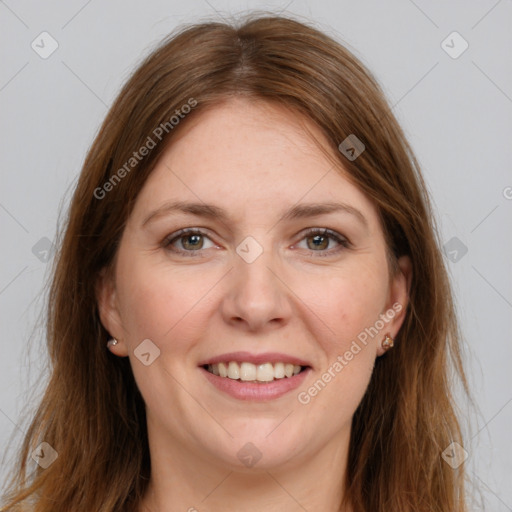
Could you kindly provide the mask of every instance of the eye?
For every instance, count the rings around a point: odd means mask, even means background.
[[[306,240],[306,249],[310,250],[312,256],[317,257],[330,256],[343,250],[350,247],[349,241],[343,236],[336,232],[326,228],[310,228],[304,232],[301,241]],[[331,243],[332,242],[338,245],[333,249],[326,251]]]
[[[206,233],[196,228],[186,228],[170,235],[162,242],[162,246],[170,251],[194,257],[197,256],[202,256],[201,251],[202,249],[206,249],[214,246],[214,244],[208,247],[205,247],[205,240],[210,240]]]
[[[205,232],[197,228],[185,228],[166,237],[162,243],[163,248],[175,253],[191,257],[203,257],[203,249],[216,247]],[[303,233],[302,241],[306,241],[306,249],[310,249],[310,256],[317,257],[330,256],[350,247],[349,241],[343,236],[338,233],[327,228],[310,228]],[[327,249],[333,244],[338,245],[328,251]],[[205,240],[210,242],[211,246],[205,246]]]

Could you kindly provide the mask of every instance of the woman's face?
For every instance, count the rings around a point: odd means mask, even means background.
[[[383,234],[374,205],[334,167],[299,125],[296,115],[266,103],[235,99],[199,114],[173,139],[140,192],[120,242],[114,281],[102,280],[99,297],[101,321],[119,343],[110,350],[119,356],[128,356],[146,407],[151,448],[174,457],[192,458],[232,467],[281,467],[316,456],[323,451],[348,445],[351,419],[367,388],[376,357],[383,353],[380,344],[386,333],[396,336],[406,311],[409,261],[400,259],[401,272],[390,280]],[[320,140],[325,140],[314,125],[308,125]]]

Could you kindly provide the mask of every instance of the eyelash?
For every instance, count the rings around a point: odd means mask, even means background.
[[[301,240],[311,236],[322,236],[330,238],[336,241],[340,246],[334,250],[326,251],[310,251],[310,255],[314,257],[328,257],[350,247],[350,243],[346,238],[327,228],[308,228],[303,234]],[[175,248],[169,249],[174,242],[187,236],[198,235],[209,238],[208,234],[197,228],[185,228],[166,237],[162,243],[163,247],[173,252],[191,257],[203,257],[202,250],[190,251]]]

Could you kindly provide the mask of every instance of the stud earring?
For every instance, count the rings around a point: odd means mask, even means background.
[[[114,346],[118,344],[118,340],[114,338],[110,339],[107,343],[107,347],[109,347]]]
[[[385,336],[384,340],[382,341],[381,345],[384,351],[386,351],[393,347],[394,345],[394,341],[392,337],[391,337],[389,333],[388,332]]]

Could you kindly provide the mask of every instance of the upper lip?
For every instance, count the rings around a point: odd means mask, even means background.
[[[253,364],[274,363],[279,362],[288,363],[300,366],[312,366],[309,362],[294,356],[282,353],[274,352],[269,352],[258,354],[254,354],[249,352],[240,351],[234,352],[222,354],[208,358],[198,363],[198,366],[202,366],[210,364],[217,364],[221,362],[228,362],[232,361],[239,362],[248,362]]]

